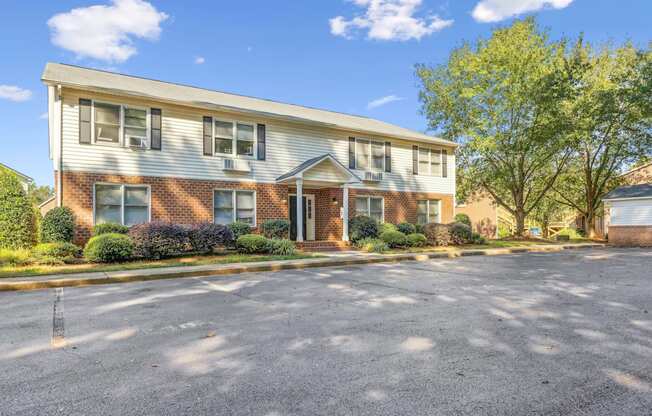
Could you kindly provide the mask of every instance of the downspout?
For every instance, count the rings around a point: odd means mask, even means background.
[[[59,157],[57,181],[58,182],[57,187],[57,206],[60,207],[62,206],[63,183],[62,175],[63,177],[63,153],[62,146],[63,148],[62,127],[62,107],[61,98],[62,100],[61,91],[62,89],[60,84],[57,84],[55,91],[55,106],[56,112],[55,116],[58,120],[58,124],[57,128],[59,139],[59,150]]]

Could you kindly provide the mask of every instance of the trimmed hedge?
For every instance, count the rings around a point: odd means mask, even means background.
[[[130,228],[127,226],[115,223],[101,223],[103,224],[98,224],[93,227],[92,234],[94,236],[110,233],[128,234]]]
[[[379,226],[375,219],[367,216],[355,216],[349,220],[349,233],[351,241],[355,242],[367,238],[374,238],[378,237],[379,233]]]
[[[120,262],[128,260],[133,256],[134,245],[128,235],[113,233],[99,235],[91,238],[86,245],[84,252],[84,257],[91,262],[101,263]]]
[[[258,234],[246,234],[238,237],[236,241],[236,245],[239,251],[243,253],[250,254],[255,254],[266,253],[269,248],[269,242],[270,240],[263,236]]]
[[[8,248],[13,249],[24,248],[28,248],[34,245],[37,240],[36,223],[36,215],[31,201],[25,192],[22,185],[14,173],[0,167],[0,248]]]
[[[407,222],[403,222],[397,225],[397,230],[407,235],[411,234],[416,233],[416,229],[415,225]]]
[[[276,255],[287,256],[295,254],[296,250],[296,246],[295,243],[287,239],[279,239],[275,238],[273,239],[269,239],[267,243],[268,245],[267,249],[270,254]]]
[[[228,227],[232,233],[232,235],[235,242],[240,236],[244,235],[251,234],[251,227],[249,224],[242,222],[234,222],[230,224],[229,223]]]
[[[356,247],[366,252],[382,253],[389,250],[389,246],[382,240],[378,238],[364,238],[356,242]]]
[[[41,240],[43,243],[62,242],[72,242],[74,234],[74,216],[72,210],[67,207],[55,207],[46,213],[41,223]]]
[[[267,220],[262,223],[261,230],[264,236],[268,238],[277,239],[286,239],[289,237],[290,227],[290,222],[285,219],[270,219],[272,220]]]
[[[431,223],[423,225],[423,233],[426,237],[429,243],[433,245],[440,246],[448,246],[451,242],[451,238],[450,225],[446,224],[436,223]]]
[[[0,249],[0,266],[8,265],[11,266],[20,266],[28,264],[31,262],[31,255],[30,250],[22,248],[23,249]]]
[[[427,239],[425,235],[420,233],[411,233],[406,236],[407,240],[407,245],[411,247],[422,247],[426,245],[427,245]]]
[[[380,239],[383,241],[391,248],[396,248],[403,247],[407,245],[407,240],[406,235],[398,231],[386,231],[380,234]]]
[[[134,246],[134,256],[147,259],[160,259],[179,255],[186,251],[190,246],[188,235],[188,229],[180,225],[162,222],[151,222],[149,223],[139,224],[131,227],[128,234],[132,241]]]
[[[386,222],[379,224],[379,233],[381,234],[388,231],[398,231],[396,225]]]
[[[472,224],[470,218],[467,214],[461,213],[457,213],[454,218],[454,222],[459,223],[461,223],[467,225],[468,227],[472,227]]]
[[[192,251],[203,253],[210,253],[215,247],[231,245],[233,241],[233,235],[231,231],[227,226],[223,225],[206,222],[191,226],[188,231],[188,238]]]
[[[450,228],[451,240],[452,244],[458,245],[467,244],[471,242],[473,237],[473,233],[470,226],[459,222],[450,224]]]

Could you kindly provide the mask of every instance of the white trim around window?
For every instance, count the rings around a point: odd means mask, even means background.
[[[147,184],[127,184],[103,182],[97,182],[93,184],[93,225],[99,224],[97,210],[98,206],[97,199],[97,187],[99,186],[119,188],[120,192],[120,203],[108,204],[102,204],[100,205],[113,206],[119,206],[120,212],[119,217],[119,221],[106,221],[102,222],[116,222],[121,224],[130,226],[139,223],[147,222],[151,221],[151,186]],[[131,207],[147,207],[147,217],[146,221],[127,223],[130,221],[125,221],[125,207]],[[147,190],[146,204],[126,204],[126,191],[133,188],[143,188]]]
[[[385,142],[382,141],[355,137],[355,162],[356,166],[355,169],[359,170],[368,171],[383,172],[385,171],[386,149]],[[361,164],[360,160],[366,160],[366,163]],[[364,151],[365,146],[367,151],[365,155]],[[382,152],[378,152],[380,148]],[[361,156],[367,157],[365,159]],[[380,160],[379,164],[376,162]]]
[[[431,223],[441,223],[441,200],[432,200],[417,200],[417,224],[421,225]],[[425,213],[419,211],[419,206],[425,204]],[[436,207],[436,212],[432,214],[433,208]]]
[[[238,214],[238,204],[237,195],[241,193],[244,194],[252,194],[253,198],[253,208],[242,208],[241,211],[253,209],[252,216],[252,222],[248,224],[254,229],[257,225],[257,196],[255,190],[239,189],[223,189],[217,188],[213,190],[213,222],[217,224],[222,224],[226,225],[233,222],[237,221],[239,217]],[[218,192],[225,193],[231,193],[231,206],[220,207],[216,207],[216,195]],[[218,221],[218,216],[216,213],[218,209],[225,211],[230,209],[231,213],[230,222]]]
[[[257,159],[257,145],[258,141],[257,132],[257,125],[256,123],[232,119],[215,117],[211,117],[212,121],[213,143],[213,154],[216,156],[221,156],[248,159]],[[248,142],[249,140],[238,139],[239,126],[246,127],[251,127],[252,131],[252,154],[238,154],[238,142]],[[224,152],[218,151],[218,140],[231,140],[231,152]],[[217,123],[226,124],[231,124],[231,135],[218,134],[217,127]]]
[[[372,200],[380,200],[381,208],[381,213],[379,222],[384,223],[384,198],[382,197],[367,195],[356,195],[354,199],[354,209],[355,215],[363,215],[375,218],[372,214]],[[364,210],[358,208],[358,199],[362,200],[366,200],[366,206]]]
[[[442,149],[418,146],[418,174],[430,176],[443,177],[443,170]],[[427,168],[421,169],[427,166]]]
[[[93,144],[120,147],[129,147],[129,143],[126,142],[125,130],[128,128],[143,129],[143,127],[131,126],[127,126],[125,120],[125,110],[128,109],[141,110],[146,112],[145,135],[141,137],[146,141],[146,147],[148,150],[151,146],[150,130],[151,132],[151,109],[144,106],[130,105],[104,100],[91,100],[91,139]],[[114,142],[98,140],[96,129],[96,104],[119,107],[119,124],[117,125],[118,129],[118,141]]]

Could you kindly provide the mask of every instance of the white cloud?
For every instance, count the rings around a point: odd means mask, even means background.
[[[570,5],[573,0],[483,0],[478,2],[472,12],[472,15],[475,20],[481,22],[497,22],[508,18],[514,16],[529,12],[537,11],[547,7],[558,9],[562,9]]]
[[[453,24],[453,20],[443,20],[438,15],[414,16],[423,0],[351,0],[356,5],[366,9],[363,15],[348,20],[342,16],[338,16],[329,20],[331,33],[336,36],[350,38],[355,30],[366,30],[368,39],[406,41],[412,39],[420,39],[424,36],[430,35]]]
[[[367,104],[367,109],[372,109],[377,108],[383,106],[392,102],[404,100],[404,99],[405,98],[394,95],[389,95],[373,100]]]
[[[124,62],[138,52],[133,43],[133,38],[140,38],[148,40],[157,40],[161,32],[160,24],[169,17],[144,0],[113,0],[111,5],[95,5],[87,7],[73,9],[68,12],[57,14],[50,18],[47,23],[51,31],[51,40],[53,44],[76,53],[78,57],[87,57],[110,62]]]
[[[29,90],[21,88],[16,86],[6,85],[0,85],[0,98],[5,99],[16,102],[20,102],[29,100],[33,93]]]
[[[200,65],[205,63],[205,58],[201,56],[197,56],[194,61],[194,63]]]
[[[42,113],[39,117],[41,119],[48,119],[49,115],[48,112],[46,112]]]

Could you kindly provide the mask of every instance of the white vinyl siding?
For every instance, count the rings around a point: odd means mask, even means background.
[[[129,185],[102,183],[96,183],[94,189],[94,224],[111,223],[116,223],[130,226],[133,225],[148,222],[150,219],[150,191],[149,186],[141,185]]]
[[[652,198],[650,199],[636,199],[617,201],[610,201],[610,225],[615,226],[621,225],[628,226],[652,226]]]
[[[229,224],[236,221],[248,223],[253,227],[257,226],[255,213],[256,209],[256,198],[255,191],[235,190],[214,190],[214,222],[218,224]]]
[[[64,88],[62,109],[63,159],[63,169],[69,171],[80,171],[134,176],[173,177],[192,179],[222,181],[275,183],[277,178],[310,158],[330,153],[344,165],[348,166],[348,138],[357,134],[347,131],[263,118],[225,113],[130,98],[119,98],[102,94],[82,92]],[[124,147],[92,146],[79,144],[79,98],[96,99],[100,101],[122,102],[126,105],[149,108],[162,108],[162,150],[155,152],[136,152]],[[203,156],[203,116],[213,116],[215,120],[235,120],[255,126],[257,122],[266,125],[266,161],[251,160],[251,173],[236,173],[223,171],[219,155],[213,157]],[[450,149],[448,153],[448,178],[412,175],[412,146],[416,142],[380,137],[370,138],[380,143],[391,141],[392,173],[384,172],[382,182],[353,184],[351,188],[447,194],[455,194],[454,153]],[[355,170],[359,177],[364,177],[364,172]]]

